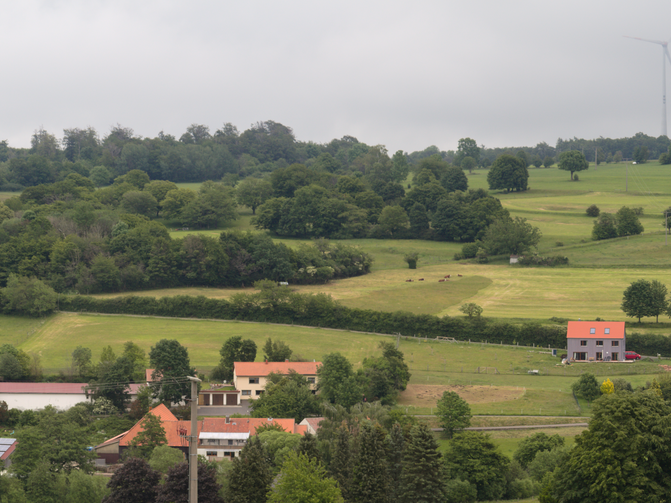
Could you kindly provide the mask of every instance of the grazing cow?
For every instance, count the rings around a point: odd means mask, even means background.
[[[462,277],[462,275],[460,274],[458,274],[458,277]]]
[[[408,279],[408,280],[405,281],[407,282],[413,282],[413,280],[412,279]]]
[[[417,281],[424,281],[424,278],[421,278]]]
[[[444,282],[447,280],[443,279],[439,279],[438,282]]]

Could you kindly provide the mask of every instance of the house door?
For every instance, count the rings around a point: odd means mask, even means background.
[[[238,405],[237,398],[237,394],[233,393],[229,393],[227,394],[226,395],[226,405]]]
[[[615,361],[619,361],[619,353],[617,352],[613,352],[612,355],[612,360]]]
[[[218,404],[219,406],[223,405],[223,394],[213,394],[213,405],[217,406]]]

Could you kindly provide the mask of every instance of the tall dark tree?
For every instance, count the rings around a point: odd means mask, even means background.
[[[160,478],[160,474],[149,466],[146,460],[137,458],[128,458],[119,469],[115,471],[107,485],[112,492],[108,496],[104,498],[102,503],[155,503],[158,491]]]
[[[428,214],[425,206],[419,203],[415,203],[410,209],[408,216],[411,230],[416,234],[421,233],[429,229],[429,225],[430,223]]]
[[[352,501],[372,503],[386,503],[389,484],[385,448],[385,432],[379,424],[364,423],[359,438],[359,448],[353,466],[352,480],[350,490]]]
[[[266,503],[273,477],[270,465],[264,447],[258,439],[253,437],[242,449],[240,457],[233,459],[233,466],[230,472],[227,499],[227,503]]]
[[[625,289],[621,306],[621,310],[629,317],[638,318],[639,324],[642,317],[654,316],[658,313],[654,308],[654,301],[651,282],[645,279],[641,279],[631,283],[630,286]]]
[[[397,421],[392,427],[386,438],[387,457],[388,469],[388,477],[391,482],[389,489],[389,499],[390,503],[397,503],[402,501],[401,496],[401,492],[402,488],[400,483],[403,470],[403,460],[405,445],[405,439],[402,427]]]
[[[165,483],[159,486],[156,503],[189,503],[189,467],[188,463],[180,463],[168,471]],[[216,467],[200,462],[197,469],[198,497],[198,503],[223,503],[223,499],[219,494],[221,487],[216,480]]]
[[[126,357],[122,356],[115,360],[111,365],[107,367],[99,377],[94,385],[94,394],[95,398],[102,397],[109,399],[119,410],[124,411],[130,398],[130,388],[129,383],[133,381],[134,367],[133,361]]]
[[[336,430],[335,438],[331,440],[332,445],[331,450],[332,454],[331,461],[329,465],[329,475],[337,481],[342,493],[344,500],[349,503],[353,501],[350,497],[350,490],[352,466],[351,465],[352,460],[351,447],[351,435],[346,426],[342,425]]]
[[[404,448],[403,457],[403,469],[400,480],[401,501],[405,503],[442,503],[445,498],[443,476],[443,464],[442,457],[438,450],[438,445],[427,425],[421,424],[413,427],[410,433],[410,437]]]
[[[334,404],[339,404],[347,409],[356,403],[361,401],[362,395],[362,391],[357,381],[353,371],[352,365],[347,358],[339,353],[332,353],[322,358],[322,365],[317,369],[318,377],[318,387],[321,397],[327,401]]]
[[[161,339],[150,351],[150,365],[155,369],[152,378],[156,383],[153,387],[155,396],[161,401],[169,401],[173,403],[178,403],[190,393],[190,383],[184,380],[186,376],[194,376],[196,372],[194,368],[190,366],[190,361],[187,349],[176,340]]]
[[[297,452],[306,456],[310,459],[314,459],[321,462],[321,457],[318,448],[317,441],[317,437],[309,432],[306,432],[301,438],[297,450]]]

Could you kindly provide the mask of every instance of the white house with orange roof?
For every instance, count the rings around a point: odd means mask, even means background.
[[[303,435],[308,429],[304,426],[298,425],[293,418],[288,419],[272,418],[239,418],[218,417],[214,418],[205,418],[197,422],[198,432],[198,454],[205,456],[210,460],[217,461],[238,456],[241,450],[247,442],[250,436],[255,435],[258,428],[264,425],[271,425],[282,428],[286,432]],[[178,420],[165,405],[161,404],[150,410],[151,414],[159,417],[166,434],[167,443],[170,447],[175,448],[188,455],[188,437],[191,432],[191,421]],[[143,430],[142,424],[143,418],[134,425],[131,429],[104,442],[94,448],[98,456],[100,464],[118,462],[124,451],[130,447],[134,438]]]
[[[246,400],[255,399],[263,393],[267,382],[267,376],[271,373],[287,374],[292,370],[306,378],[313,393],[316,392],[317,378],[317,370],[322,362],[290,362],[287,360],[283,362],[234,362],[234,372],[233,383],[236,390],[240,391],[240,400]]]
[[[567,353],[570,360],[577,361],[625,361],[626,337],[625,322],[583,321],[569,321],[567,332]]]

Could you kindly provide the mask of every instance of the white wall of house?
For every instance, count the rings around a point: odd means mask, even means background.
[[[81,393],[72,394],[62,393],[57,394],[37,393],[0,393],[0,401],[5,401],[10,409],[15,408],[21,410],[37,410],[44,409],[47,405],[51,405],[60,410],[66,410],[81,402],[87,401],[85,394]]]

